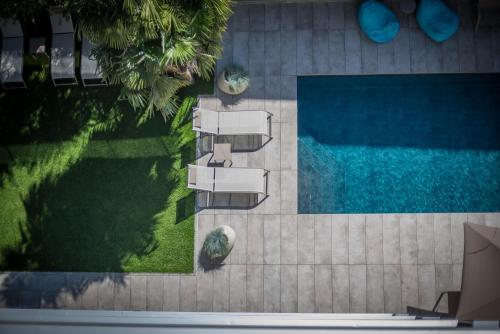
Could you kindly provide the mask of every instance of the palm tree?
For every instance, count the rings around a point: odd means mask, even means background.
[[[87,0],[71,1],[67,0],[65,5],[76,17],[78,27],[84,35],[97,45],[94,51],[97,60],[103,71],[104,77],[108,83],[122,85],[122,97],[130,102],[133,107],[144,111],[141,120],[145,120],[158,110],[165,117],[175,112],[176,104],[175,97],[178,89],[192,83],[195,75],[208,79],[211,74],[217,57],[221,51],[221,39],[231,12],[230,0]]]

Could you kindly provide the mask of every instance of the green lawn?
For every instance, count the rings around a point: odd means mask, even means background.
[[[125,102],[117,102],[118,89],[107,87],[87,89],[80,87],[52,88],[49,83],[33,85],[26,91],[1,93],[0,102],[0,270],[151,272],[193,272],[194,216],[194,194],[186,188],[186,164],[194,159],[195,134],[191,129],[189,114],[191,100],[185,98],[180,112],[166,123],[159,115],[138,127],[133,113]],[[210,92],[211,84],[201,82],[185,92],[184,96]]]

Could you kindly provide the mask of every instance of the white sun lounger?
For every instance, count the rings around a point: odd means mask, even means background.
[[[101,70],[98,65],[97,61],[92,54],[92,49],[94,46],[86,37],[82,37],[81,60],[80,68],[81,78],[84,86],[93,86],[104,85],[106,84],[103,79]]]
[[[4,89],[19,88],[26,88],[26,87],[23,77],[23,66],[24,44],[24,36],[20,22],[16,19],[0,19],[0,25],[2,33],[2,48],[0,62],[0,80]]]
[[[244,193],[263,194],[267,196],[267,188],[269,171],[264,169],[250,168],[235,168],[213,167],[209,167],[193,165],[188,165],[189,172],[188,177],[188,188],[202,191],[206,191],[210,193]]]
[[[217,135],[263,135],[271,138],[271,120],[272,114],[266,111],[258,110],[234,111],[222,112],[199,108],[194,108],[193,115],[193,130],[199,132]]]
[[[50,20],[52,29],[51,65],[51,74],[52,80],[55,86],[68,85],[76,85],[77,83],[75,72],[75,59],[74,54],[75,48],[73,23],[69,14],[65,14],[62,7],[49,7]]]

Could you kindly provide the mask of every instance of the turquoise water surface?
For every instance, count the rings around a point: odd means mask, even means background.
[[[483,212],[500,211],[500,75],[494,74],[439,75],[350,76],[298,77],[298,181],[299,213],[352,213]]]

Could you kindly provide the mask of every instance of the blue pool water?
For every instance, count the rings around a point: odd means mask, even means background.
[[[500,75],[486,74],[482,75],[421,75],[298,77],[298,151],[299,213],[466,212],[483,212],[500,211]]]

